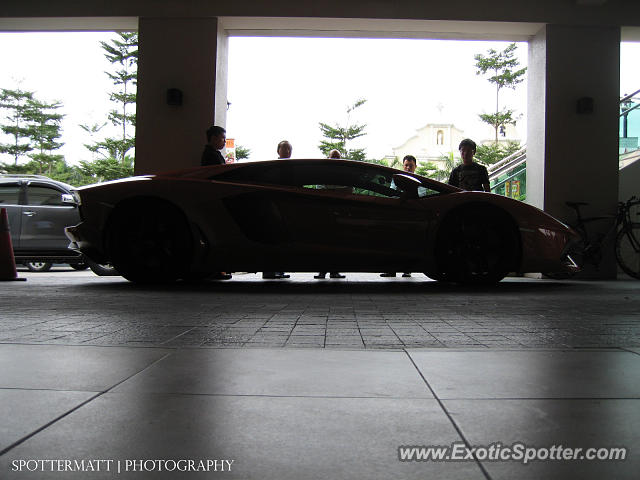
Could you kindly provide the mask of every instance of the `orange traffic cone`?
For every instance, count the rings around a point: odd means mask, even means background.
[[[10,233],[6,208],[2,208],[0,211],[0,281],[7,280],[14,280],[23,281],[27,278],[18,278],[16,268]]]

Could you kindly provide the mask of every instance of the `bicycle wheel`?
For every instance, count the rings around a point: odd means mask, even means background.
[[[619,265],[625,273],[637,279],[640,279],[640,223],[632,223],[630,229],[623,229],[618,232],[616,239],[616,258]]]

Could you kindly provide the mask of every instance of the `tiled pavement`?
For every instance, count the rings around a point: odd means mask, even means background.
[[[0,306],[0,343],[39,343],[73,345],[189,347],[320,348],[358,349],[449,348],[553,348],[640,347],[640,297],[637,281],[597,282],[559,282],[511,277],[493,288],[469,288],[441,285],[417,273],[411,278],[382,279],[373,274],[348,274],[346,280],[314,280],[312,274],[294,274],[291,280],[263,280],[256,274],[236,275],[232,281],[167,287],[143,287],[131,284],[120,277],[97,277],[90,272],[63,272],[43,274],[19,273],[29,281],[3,283],[3,300]]]
[[[640,466],[640,313],[637,282],[554,282],[545,280],[509,279],[493,289],[471,289],[439,285],[420,278],[383,280],[374,275],[349,275],[346,281],[314,281],[311,274],[297,274],[289,281],[263,281],[256,275],[237,276],[231,282],[154,288],[139,287],[115,278],[98,278],[87,272],[35,274],[21,272],[29,281],[0,283],[0,479],[184,478],[285,479],[516,479],[636,479]],[[471,447],[522,444],[548,451],[553,448],[627,447],[626,460],[491,461],[478,457],[464,461],[399,461],[399,446],[450,445],[454,442]],[[229,472],[163,471],[179,460],[207,461],[234,460]],[[110,460],[109,470],[70,472],[64,461],[91,461]],[[37,460],[62,459],[53,471]]]

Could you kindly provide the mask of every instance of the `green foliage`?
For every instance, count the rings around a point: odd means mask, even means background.
[[[251,152],[252,151],[248,148],[244,147],[240,145],[236,145],[236,158],[237,160],[244,159],[249,159]]]
[[[57,112],[62,106],[59,102],[47,103],[36,98],[34,92],[27,92],[18,90],[1,89],[0,94],[0,106],[5,112],[5,119],[9,123],[0,125],[0,129],[6,134],[13,137],[13,142],[9,144],[0,144],[0,152],[9,154],[14,156],[14,166],[18,167],[18,159],[26,154],[37,167],[33,173],[38,174],[51,172],[54,164],[63,159],[63,155],[53,153],[64,145],[57,140],[61,137],[61,122],[64,115]]]
[[[400,168],[401,164],[398,158],[394,156],[393,160],[387,159],[388,158],[378,159],[366,159],[360,160],[365,162],[379,165],[392,168]]]
[[[95,138],[98,134],[107,124],[106,122],[101,123],[103,124],[95,123],[91,125],[83,124],[79,125],[84,131],[88,133],[92,141],[92,144],[84,144],[84,147],[88,149],[92,154],[93,160],[96,160],[96,155],[100,148],[100,142],[96,141]]]
[[[108,42],[100,41],[101,46],[105,52],[105,56],[110,63],[114,65],[115,71],[106,73],[113,83],[115,88],[109,95],[111,101],[117,104],[117,108],[109,112],[108,119],[114,126],[121,127],[121,135],[116,138],[109,138],[86,147],[93,153],[99,153],[104,159],[117,158],[124,166],[126,162],[127,152],[135,146],[135,135],[131,133],[131,126],[135,130],[136,118],[135,108],[137,97],[136,91],[137,79],[138,39],[138,32],[119,32],[118,37]],[[90,127],[83,126],[88,133],[95,133],[102,127],[92,131]]]
[[[366,156],[365,149],[347,149],[347,142],[365,135],[366,124],[351,124],[351,113],[359,107],[366,103],[366,99],[358,99],[354,104],[348,107],[346,111],[347,115],[346,125],[342,126],[336,123],[334,126],[321,122],[319,123],[322,134],[327,140],[322,140],[318,147],[324,156],[327,157],[330,151],[334,149],[340,151],[342,158],[364,161]]]
[[[31,140],[37,153],[28,155],[32,160],[38,164],[38,173],[44,173],[51,174],[52,170],[54,164],[64,159],[62,155],[51,153],[55,150],[61,148],[64,144],[57,141],[61,136],[61,121],[65,115],[55,112],[63,106],[60,102],[46,103],[33,98],[28,101],[29,108]]]
[[[447,181],[450,175],[451,170],[455,167],[456,161],[453,151],[448,153],[450,154],[441,155],[440,160],[444,165],[437,164],[432,162],[428,162],[425,164],[419,164],[415,173],[433,179],[443,182]]]
[[[485,165],[491,165],[514,153],[522,147],[518,141],[509,141],[505,143],[495,143],[488,145],[478,145],[476,151],[475,157],[476,161]]]
[[[6,111],[4,119],[7,123],[0,124],[0,129],[5,134],[13,137],[13,143],[0,143],[0,153],[5,153],[14,156],[14,164],[17,165],[20,157],[33,150],[31,139],[31,130],[29,125],[30,119],[30,110],[29,101],[33,100],[34,92],[23,91],[19,89],[12,90],[11,89],[0,89],[0,108]]]
[[[19,174],[23,175],[30,174],[45,174],[52,179],[64,182],[76,186],[81,186],[96,182],[95,178],[89,175],[85,175],[77,166],[68,166],[63,158],[59,158],[51,163],[48,172],[42,172],[40,169],[41,165],[35,161],[31,161],[25,164],[18,165],[10,164],[0,164],[0,172],[12,174]]]
[[[499,108],[499,93],[502,88],[509,88],[513,89],[525,79],[523,77],[527,68],[517,69],[519,62],[514,56],[518,45],[511,43],[503,51],[499,52],[493,49],[489,49],[486,56],[481,54],[477,54],[473,57],[476,61],[476,75],[485,75],[489,73],[488,81],[496,86],[496,102],[495,113],[491,114],[481,114],[480,117],[483,122],[487,123],[493,127],[495,131],[495,142],[498,143],[498,131],[501,126],[509,124],[515,125],[516,121],[513,110]]]
[[[99,159],[92,161],[81,161],[79,168],[83,175],[91,178],[95,182],[99,182],[118,179],[132,176],[134,159],[130,156],[126,156],[123,161],[117,158],[112,157]]]

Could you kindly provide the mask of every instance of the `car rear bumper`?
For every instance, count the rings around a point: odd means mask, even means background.
[[[94,235],[91,235],[91,231],[87,232],[87,227],[83,221],[79,224],[74,226],[65,227],[65,234],[70,241],[69,248],[78,252],[80,252],[93,261],[100,264],[109,263],[109,259],[106,257],[104,252],[100,249],[96,239],[100,238],[99,232],[94,232]]]

